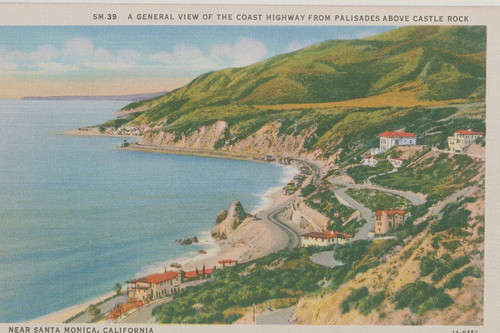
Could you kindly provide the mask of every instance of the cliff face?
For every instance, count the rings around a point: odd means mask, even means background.
[[[215,124],[208,126],[203,125],[194,132],[189,134],[183,133],[179,138],[174,132],[156,131],[150,131],[145,133],[141,138],[139,142],[141,144],[161,146],[170,146],[192,148],[209,149],[213,149],[218,140],[222,138],[227,127],[227,123],[223,121],[217,121]]]

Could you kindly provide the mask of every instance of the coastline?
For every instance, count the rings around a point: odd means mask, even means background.
[[[204,265],[208,268],[219,267],[218,261],[224,259],[232,259],[241,262],[260,258],[280,250],[288,241],[285,234],[279,232],[275,226],[268,225],[253,216],[271,210],[290,198],[281,193],[282,186],[292,179],[299,170],[292,166],[283,166],[284,174],[280,180],[281,186],[273,186],[263,193],[258,195],[262,199],[250,213],[253,217],[245,221],[240,238],[218,241],[211,237],[210,231],[199,231],[197,235],[200,240],[200,244],[210,244],[206,254],[199,254],[194,250],[182,256],[166,261],[155,263],[146,267],[136,273],[136,277],[157,273],[167,267],[167,270],[176,270],[168,266],[172,263],[180,263],[185,271],[200,269]],[[261,154],[224,152],[205,149],[195,149],[176,147],[160,147],[140,146],[135,144],[117,149],[141,151],[160,153],[190,155],[206,157],[245,160],[264,162],[265,155]],[[56,324],[61,323],[86,310],[89,305],[99,303],[113,296],[115,292],[110,292],[85,302],[59,310],[37,318],[27,321],[27,323],[35,323]],[[80,129],[74,129],[60,133],[64,135],[99,136],[138,138],[138,136],[105,134],[92,131],[84,131]],[[269,237],[259,237],[263,234],[272,235],[275,239]],[[287,167],[291,171],[284,171]]]

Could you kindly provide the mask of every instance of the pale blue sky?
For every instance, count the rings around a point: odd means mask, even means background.
[[[224,68],[245,66],[276,55],[296,50],[325,40],[362,38],[393,29],[396,27],[378,26],[374,27],[336,26],[143,26],[62,26],[44,27],[0,27],[0,77],[8,78],[11,83],[27,80],[54,82],[58,80],[81,82],[138,78],[167,78],[185,81],[205,72]],[[17,88],[11,88],[10,94],[0,91],[0,97],[11,94]]]

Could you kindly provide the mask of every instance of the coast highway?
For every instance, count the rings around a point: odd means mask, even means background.
[[[288,236],[288,241],[286,249],[291,249],[300,246],[300,234],[285,222],[279,219],[279,215],[286,210],[288,206],[294,202],[298,194],[295,194],[285,201],[277,206],[268,209],[260,212],[256,216],[256,217],[265,221],[272,223],[282,229]],[[321,169],[315,164],[311,162],[303,160],[297,159],[293,159],[297,162],[308,166],[312,170],[311,183],[317,187],[321,178]]]

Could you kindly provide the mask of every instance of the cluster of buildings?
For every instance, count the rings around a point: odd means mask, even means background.
[[[367,166],[374,167],[381,161],[375,155],[385,152],[396,146],[413,146],[417,144],[417,139],[415,134],[413,133],[401,131],[385,131],[378,137],[380,138],[379,147],[370,149],[370,155],[362,157],[361,164]],[[484,137],[484,132],[475,132],[470,130],[459,130],[455,131],[453,136],[448,137],[448,145],[449,151],[457,153],[463,153],[465,149],[478,139]],[[390,156],[386,159],[392,164],[394,168],[400,168],[403,164],[403,159],[396,157]]]
[[[177,293],[187,286],[186,283],[198,280],[207,280],[211,277],[216,267],[211,268],[204,268],[201,270],[187,271],[189,272],[179,271],[166,271],[162,273],[154,274],[127,281],[127,292],[130,300],[147,302],[170,295]],[[223,268],[237,265],[237,261],[230,259],[219,260],[219,265]]]
[[[385,152],[389,150],[395,146],[413,146],[417,144],[417,139],[415,134],[413,133],[401,131],[386,131],[379,135],[379,147],[370,149],[370,155],[362,157],[362,165],[366,165],[371,167],[375,167],[380,161],[375,155]],[[399,168],[403,166],[403,162],[402,158],[389,156],[387,159],[393,166],[395,168]]]
[[[335,231],[326,230],[322,232],[311,232],[304,234],[300,236],[301,243],[301,247],[320,246],[318,247],[328,246],[334,244],[344,244],[348,242],[352,239],[352,235],[345,234]]]
[[[107,127],[103,130],[105,134],[120,135],[124,135],[139,136],[143,134],[141,128],[137,127],[130,126],[127,126],[123,127],[116,128],[112,127]]]

